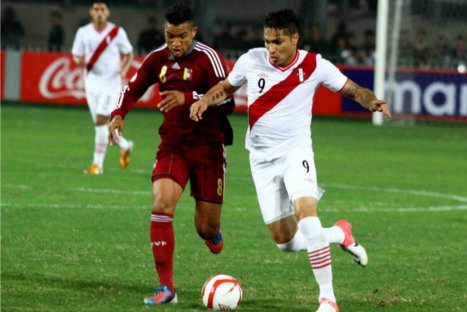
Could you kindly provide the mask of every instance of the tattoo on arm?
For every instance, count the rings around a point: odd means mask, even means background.
[[[342,94],[347,97],[357,102],[363,106],[363,107],[368,108],[368,106],[371,101],[376,99],[376,98],[372,92],[368,89],[362,87],[351,81],[349,81],[349,82],[342,90]]]
[[[212,101],[214,101],[225,96],[225,92],[224,94],[223,90],[218,90],[212,97]]]
[[[358,86],[354,83],[350,83],[344,88],[343,88],[342,92],[344,96],[348,97],[354,100],[356,100],[357,90],[358,92]]]

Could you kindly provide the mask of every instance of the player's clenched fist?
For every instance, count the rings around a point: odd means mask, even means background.
[[[190,118],[195,121],[198,121],[202,119],[202,114],[207,110],[208,106],[206,103],[201,100],[199,100],[192,104],[190,108]]]

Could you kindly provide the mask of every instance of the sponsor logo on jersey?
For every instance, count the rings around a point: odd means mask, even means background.
[[[180,67],[178,63],[176,62],[170,67],[173,69],[180,70]]]
[[[302,82],[304,81],[304,73],[303,68],[299,68],[298,71],[299,81]]]

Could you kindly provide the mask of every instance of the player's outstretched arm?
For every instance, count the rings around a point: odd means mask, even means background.
[[[122,117],[119,115],[115,115],[112,119],[108,126],[109,132],[109,136],[108,140],[110,145],[117,144],[119,140],[119,137],[122,136],[123,132],[124,124]]]
[[[226,79],[222,82],[212,87],[202,98],[191,105],[190,110],[190,118],[195,121],[198,121],[202,119],[202,114],[206,111],[209,106],[217,105],[221,103],[225,100],[233,95],[239,88],[231,85]]]
[[[373,112],[382,112],[387,119],[391,118],[391,115],[389,111],[388,105],[385,100],[381,100],[377,99],[376,95],[370,90],[366,88],[360,86],[351,80],[349,78],[345,85],[340,92],[347,97],[357,102],[369,110]]]
[[[130,67],[134,58],[134,56],[133,52],[129,52],[131,53],[125,54],[124,53],[123,57],[121,69],[119,75],[120,73],[121,78],[125,81],[126,78]]]

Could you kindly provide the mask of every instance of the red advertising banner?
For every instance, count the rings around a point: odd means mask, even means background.
[[[61,104],[86,105],[83,76],[83,71],[74,64],[71,54],[42,52],[22,52],[22,59],[20,100],[27,102],[35,102],[55,104]],[[338,94],[332,92],[324,88],[320,88],[316,94],[313,110],[313,115],[340,115],[342,112],[342,97]],[[149,89],[138,102],[135,107],[154,107],[160,100],[157,84]],[[236,103],[236,111],[247,111],[247,101],[246,86],[242,86],[234,95]],[[136,57],[129,72],[128,76],[131,77],[137,70],[144,59],[143,57]],[[233,66],[235,61],[227,61],[227,65],[230,70]]]
[[[5,76],[5,53],[2,49],[0,52],[0,99],[3,100],[4,98],[4,94]]]
[[[78,68],[73,62],[71,54],[39,52],[22,52],[22,59],[21,85],[20,98],[21,101],[32,102],[38,102],[54,104],[71,104],[82,105],[86,103],[85,96],[83,74],[82,68]],[[154,103],[158,102],[160,98],[156,87],[151,87],[135,106],[144,107],[154,107]],[[133,62],[132,66],[129,72],[129,76],[133,75],[141,64],[143,58],[136,58]]]
[[[78,68],[73,62],[71,54],[40,52],[22,52],[22,59],[21,85],[20,96],[20,100],[27,102],[37,102],[55,104],[64,104],[85,105],[86,103],[84,87],[83,72],[82,68]],[[146,107],[150,108],[160,101],[160,98],[157,84],[149,89],[142,97],[135,106],[138,107]],[[238,104],[237,110],[246,110],[246,88],[243,95],[240,91],[236,96]],[[144,59],[143,57],[136,57],[133,62],[128,75],[130,77],[137,71]],[[233,66],[233,61],[228,64]]]

